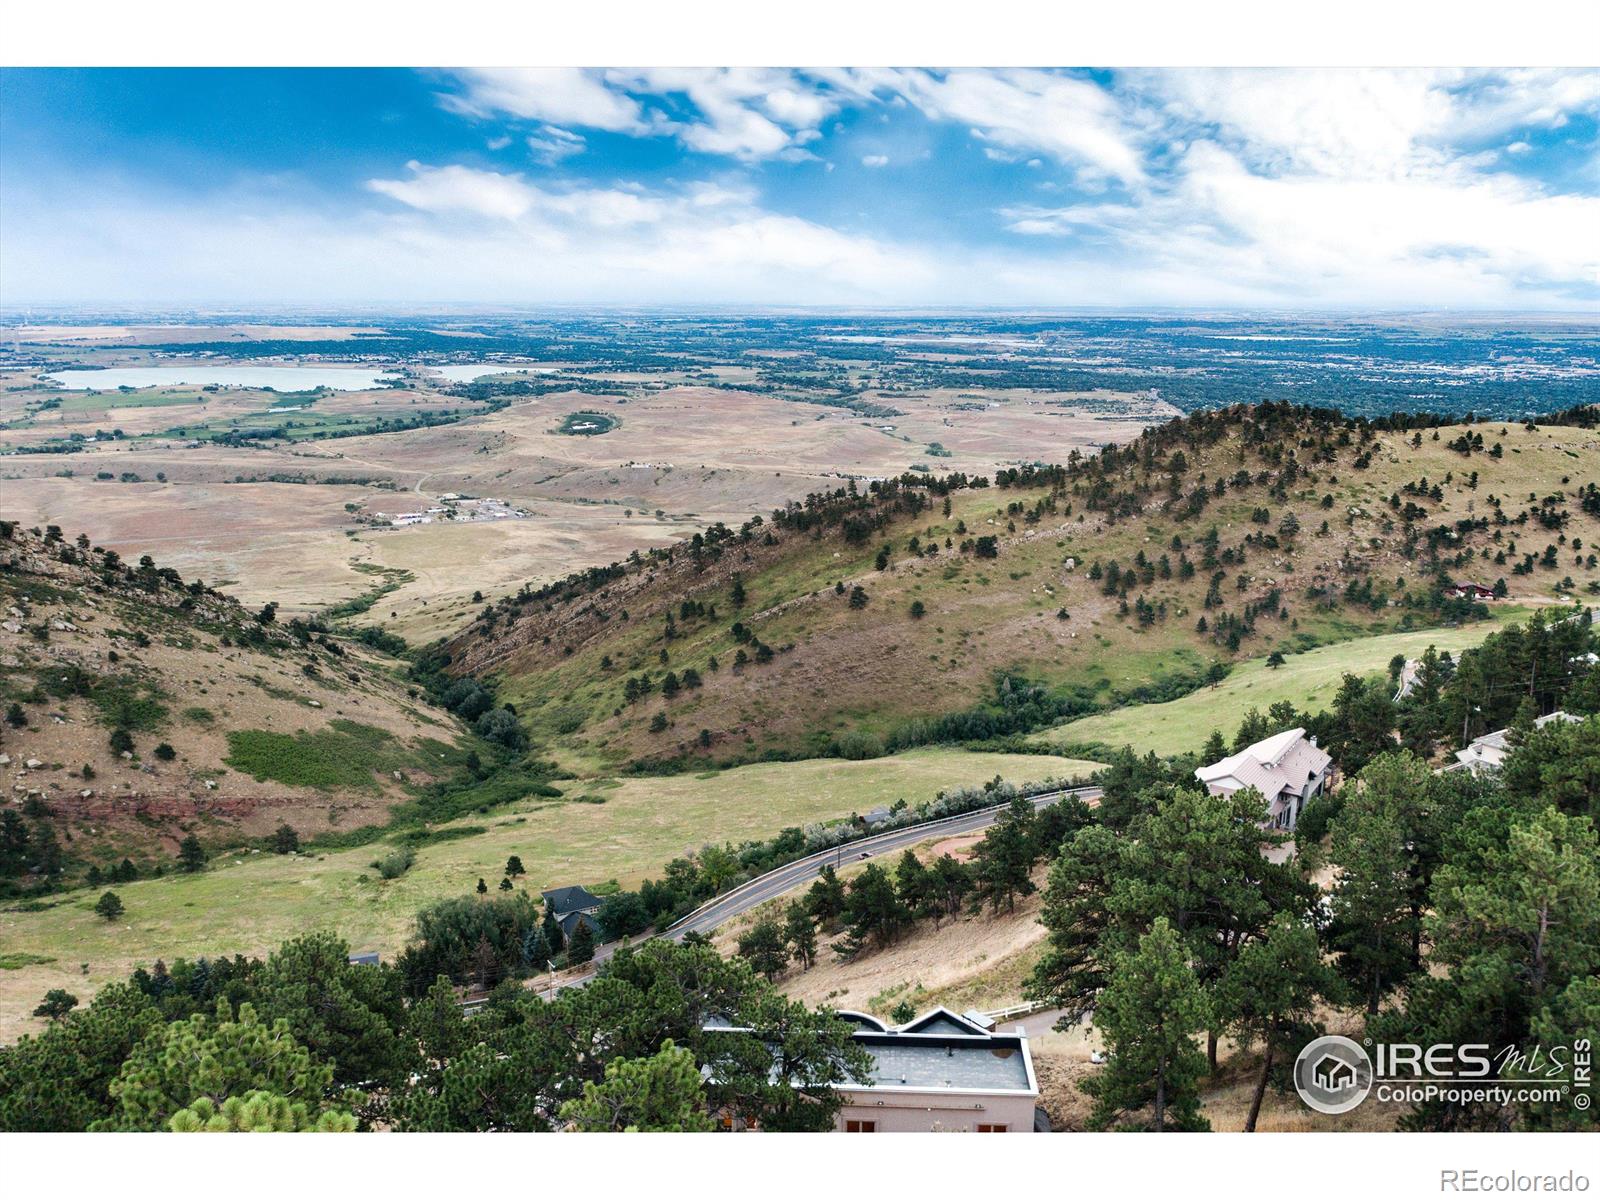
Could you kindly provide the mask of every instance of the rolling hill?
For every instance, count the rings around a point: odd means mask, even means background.
[[[1446,594],[1458,579],[1494,585],[1513,602],[1587,595],[1599,587],[1600,443],[1592,407],[1539,423],[1439,423],[1426,418],[1349,419],[1327,410],[1272,404],[1202,412],[1150,430],[1131,443],[1057,465],[1003,470],[992,479],[919,473],[846,485],[733,528],[714,526],[688,542],[495,600],[436,655],[449,670],[493,678],[552,756],[592,767],[679,768],[834,753],[856,758],[928,742],[996,738],[1139,702],[1177,699],[1247,659],[1487,618],[1489,606]]]
[[[56,528],[30,530],[0,522],[0,673],[0,764],[7,778],[8,837],[46,826],[54,835],[7,851],[7,877],[52,875],[50,858],[91,865],[128,858],[145,871],[169,859],[181,839],[193,833],[206,847],[264,838],[286,823],[301,837],[387,821],[392,809],[461,766],[460,724],[399,678],[391,662],[352,639],[331,637],[321,622],[280,622],[271,606],[253,612],[198,581],[187,582],[146,558],[135,565]]]

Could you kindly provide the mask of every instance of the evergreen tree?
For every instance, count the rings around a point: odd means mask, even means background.
[[[560,954],[565,948],[565,937],[559,922],[551,909],[547,905],[541,927],[552,956]]]
[[[1030,876],[1038,857],[1034,834],[1035,817],[1032,803],[1025,797],[1017,795],[989,829],[981,842],[974,848],[971,867],[974,882],[973,903],[976,908],[986,901],[994,912],[1002,908],[1013,912],[1017,896],[1031,895],[1037,889]]]
[[[191,873],[203,870],[206,864],[206,856],[197,835],[191,834],[184,838],[180,844],[178,859],[181,869]]]
[[[296,830],[286,823],[282,823],[273,834],[273,852],[283,855],[297,852],[299,848],[299,839]]]
[[[48,990],[41,1002],[33,1011],[32,1016],[46,1018],[53,1022],[63,1019],[79,1004],[78,998],[64,989],[56,988]]]
[[[568,963],[572,965],[580,965],[593,961],[595,945],[593,932],[588,921],[580,919],[572,935],[567,952]]]
[[[553,954],[543,928],[536,926],[530,928],[524,933],[520,954],[521,962],[525,970],[532,971],[544,970]]]
[[[526,874],[522,861],[518,855],[512,854],[508,858],[505,868],[505,874],[509,877],[518,877]]]
[[[876,863],[870,863],[849,884],[843,915],[846,936],[832,946],[842,958],[853,958],[870,942],[882,946],[895,941],[903,931],[911,916],[899,897],[888,873]]]
[[[95,912],[108,922],[114,922],[125,912],[123,903],[115,892],[107,891],[100,897],[95,906]]]
[[[845,909],[846,891],[845,886],[831,865],[825,864],[808,891],[806,901],[810,914],[823,930],[836,929]]]
[[[1104,1130],[1120,1118],[1151,1107],[1151,1119],[1133,1126],[1157,1131],[1209,1129],[1209,1124],[1200,1113],[1198,1085],[1206,1064],[1193,1039],[1211,1019],[1207,1003],[1186,958],[1182,942],[1165,918],[1158,918],[1133,951],[1118,955],[1093,1020],[1107,1046],[1107,1059],[1102,1071],[1080,1085],[1095,1101],[1089,1127]]]
[[[585,1082],[582,1097],[566,1102],[559,1111],[562,1119],[580,1131],[621,1132],[709,1132],[713,1127],[698,1066],[691,1051],[679,1048],[667,1037],[658,1052],[649,1058],[615,1059],[606,1064],[604,1082]]]
[[[737,945],[739,955],[747,960],[755,971],[772,981],[788,966],[789,952],[783,928],[774,918],[766,917],[759,920],[739,937]]]
[[[1259,1042],[1262,1050],[1262,1061],[1243,1131],[1254,1133],[1269,1082],[1292,1062],[1300,1047],[1321,1033],[1313,1023],[1317,1001],[1335,993],[1335,979],[1324,963],[1314,928],[1284,915],[1277,918],[1263,939],[1246,944],[1229,967],[1222,988],[1233,1026],[1243,1042]]]
[[[791,956],[805,971],[814,964],[817,950],[817,936],[813,916],[804,902],[796,900],[790,902],[785,911],[784,937]]]
[[[269,1026],[258,1018],[254,1007],[246,1002],[236,1014],[226,1000],[220,1000],[214,1017],[203,1014],[169,1025],[134,1049],[109,1088],[114,1106],[110,1117],[91,1126],[98,1130],[160,1130],[170,1128],[174,1117],[203,1098],[219,1108],[229,1099],[263,1091],[306,1107],[308,1118],[341,1109],[328,1099],[334,1069],[316,1060],[290,1033],[288,1022],[280,1019]]]

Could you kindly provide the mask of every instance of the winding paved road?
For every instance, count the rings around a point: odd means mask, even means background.
[[[890,830],[791,862],[753,879],[695,909],[659,935],[680,942],[689,932],[708,933],[728,921],[817,878],[825,865],[837,868],[898,851],[937,836],[957,836],[984,830],[995,822],[1008,805],[1003,804]],[[1080,787],[1042,793],[1029,797],[1035,812],[1069,795],[1094,800],[1101,794],[1098,787]],[[592,972],[536,989],[547,997],[567,988],[584,985],[594,976]],[[607,943],[597,946],[593,964],[596,968],[610,958],[621,943]]]

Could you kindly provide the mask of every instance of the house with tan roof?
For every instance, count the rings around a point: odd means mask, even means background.
[[[1282,830],[1292,830],[1307,803],[1325,789],[1333,761],[1302,728],[1293,728],[1257,742],[1215,763],[1196,769],[1196,776],[1212,795],[1229,795],[1248,787],[1257,789],[1267,801],[1263,823]]]

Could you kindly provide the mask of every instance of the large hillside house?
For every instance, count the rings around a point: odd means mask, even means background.
[[[1457,760],[1448,770],[1466,770],[1476,774],[1498,771],[1513,747],[1507,737],[1511,731],[1508,727],[1482,735],[1454,754]],[[1583,718],[1558,710],[1535,720],[1535,727],[1542,727],[1553,722],[1577,722]]]
[[[1248,787],[1256,788],[1266,800],[1265,824],[1277,829],[1292,830],[1307,803],[1326,787],[1331,767],[1331,759],[1302,728],[1293,728],[1257,742],[1217,762],[1196,770],[1196,776],[1213,795],[1229,795]]]

